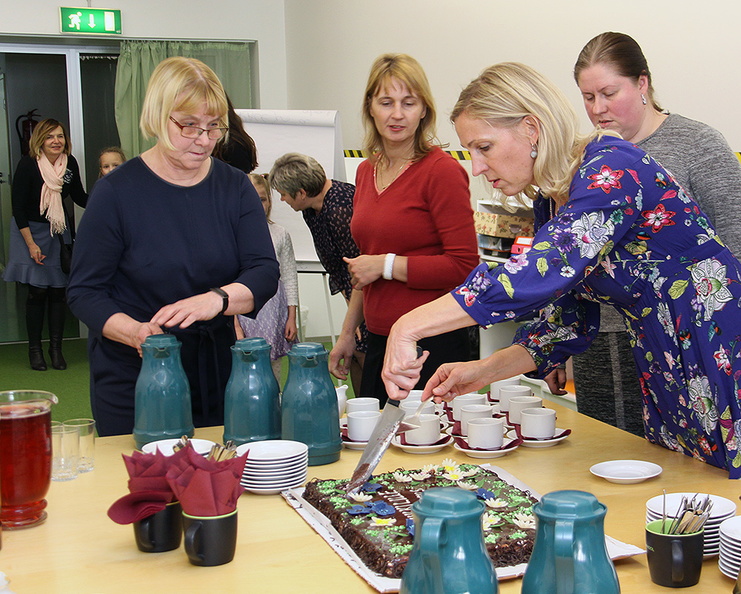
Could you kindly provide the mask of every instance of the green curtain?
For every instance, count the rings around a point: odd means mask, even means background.
[[[199,59],[212,68],[221,81],[233,104],[239,108],[252,108],[251,75],[251,54],[254,44],[250,42],[198,42],[176,41],[140,41],[124,40],[121,45],[115,84],[115,115],[122,148],[128,157],[136,156],[154,145],[154,139],[146,140],[139,129],[139,118],[149,78],[159,62],[169,57],[182,56]]]

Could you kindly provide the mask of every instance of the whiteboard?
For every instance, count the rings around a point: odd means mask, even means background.
[[[280,110],[236,109],[236,113],[241,117],[246,132],[254,139],[257,148],[259,164],[254,173],[269,173],[277,158],[288,152],[297,152],[311,156],[321,164],[330,180],[346,181],[346,177],[339,112],[332,110]],[[311,234],[303,219],[302,214],[297,212],[281,201],[277,192],[273,192],[271,220],[287,229],[291,236],[297,261],[318,261]]]

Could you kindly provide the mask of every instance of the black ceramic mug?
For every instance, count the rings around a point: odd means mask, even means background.
[[[183,513],[184,547],[189,559],[192,564],[200,566],[215,566],[229,563],[233,558],[235,553],[237,536],[237,511],[220,516],[204,517],[193,516]]]
[[[179,501],[168,503],[165,509],[134,523],[134,531],[136,543],[139,550],[145,552],[163,552],[173,550],[180,546],[182,534],[182,509]]]
[[[646,525],[646,537],[647,557],[651,579],[656,584],[667,587],[688,587],[697,584],[700,578],[703,560],[704,536],[704,531],[687,534],[668,534],[662,533],[662,526],[663,520],[656,520]]]

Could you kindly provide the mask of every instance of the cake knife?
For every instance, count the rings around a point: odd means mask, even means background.
[[[351,478],[345,487],[348,492],[356,491],[368,480],[395,435],[419,427],[418,424],[404,422],[405,411],[400,408],[398,400],[388,399],[381,416],[371,435]],[[424,351],[417,345],[417,357],[421,356]]]

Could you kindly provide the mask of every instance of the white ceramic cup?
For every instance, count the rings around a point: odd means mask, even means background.
[[[478,418],[490,418],[493,414],[493,410],[491,406],[487,404],[469,404],[461,408],[461,417],[460,421],[461,429],[461,433],[464,437],[468,435],[468,423],[471,419]]]
[[[420,427],[417,429],[409,430],[404,434],[406,442],[411,445],[430,445],[440,440],[440,422],[439,417],[435,414],[422,414],[420,417]]]
[[[456,397],[452,400],[452,412],[454,421],[460,421],[461,409],[463,406],[477,404],[487,404],[487,398],[485,394],[471,393],[463,394]]]
[[[380,402],[377,398],[365,397],[349,398],[346,404],[346,412],[349,413],[363,410],[368,411],[380,411]]]
[[[520,413],[521,422],[520,433],[524,439],[549,439],[554,436],[556,428],[556,414],[555,410],[546,408],[525,408]]]
[[[361,410],[352,412],[347,414],[347,427],[348,437],[351,441],[364,442],[368,441],[381,415],[380,411]]]
[[[400,409],[404,411],[406,417],[413,416],[416,412],[420,405],[421,401],[415,400],[410,401],[407,399],[401,401],[399,405]],[[427,400],[424,405],[421,412],[423,414],[435,414],[435,406],[433,400]]]
[[[521,411],[528,408],[538,408],[542,407],[542,399],[534,396],[516,396],[509,399],[509,420],[510,424],[521,424]]]
[[[499,388],[499,404],[502,412],[508,412],[510,409],[510,403],[511,398],[521,396],[533,396],[532,390],[529,386],[521,385],[506,385]]]
[[[504,423],[504,419],[500,418],[473,418],[468,421],[467,426],[468,434],[467,442],[472,449],[477,448],[491,450],[500,449],[503,445]]]
[[[418,402],[422,399],[423,390],[410,390],[407,395],[405,399],[405,401],[410,401],[415,400]]]
[[[519,377],[516,377],[497,381],[490,384],[490,396],[492,400],[499,400],[500,396],[500,388],[506,386],[517,386],[521,383]]]

